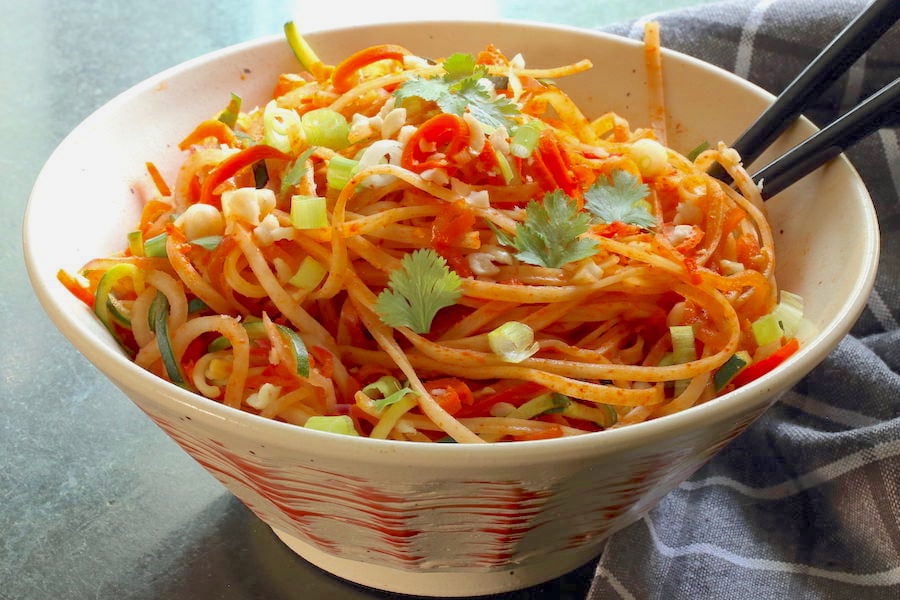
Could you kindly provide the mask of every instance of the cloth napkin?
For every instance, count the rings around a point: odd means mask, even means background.
[[[669,495],[641,521],[611,537],[598,563],[587,599],[633,599],[900,599],[900,292],[900,152],[896,125],[874,134],[847,152],[874,199],[882,233],[881,259],[875,290],[855,327],[826,360],[717,457]],[[777,95],[868,2],[857,0],[734,0],[652,15],[635,22],[614,25],[606,30],[635,38],[642,37],[644,21],[654,20],[661,23],[663,45],[730,70]],[[805,114],[821,127],[900,74],[900,26],[895,26]]]

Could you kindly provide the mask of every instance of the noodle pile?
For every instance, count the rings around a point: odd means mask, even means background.
[[[721,144],[687,157],[666,147],[658,34],[651,23],[646,42],[652,102],[650,128],[635,128],[613,112],[589,120],[554,81],[590,68],[588,60],[549,69],[527,69],[521,56],[509,58],[496,48],[431,62],[391,43],[362,50],[335,66],[323,64],[292,29],[287,34],[304,70],[280,76],[270,103],[243,112],[237,97],[217,116],[201,123],[181,144],[186,158],[170,185],[151,163],[147,167],[159,193],[144,205],[142,218],[122,255],[92,260],[75,276],[60,271],[60,279],[93,309],[137,365],[213,400],[275,420],[353,435],[412,441],[488,442],[547,439],[621,427],[687,409],[741,385],[741,372],[786,356],[797,344],[787,332],[761,344],[756,326],[778,307],[772,236],[759,193],[734,151]],[[705,173],[715,163],[722,164],[736,184],[729,188]]]

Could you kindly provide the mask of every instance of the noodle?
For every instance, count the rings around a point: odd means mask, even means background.
[[[280,78],[272,103],[240,113],[233,125],[204,120],[179,146],[186,154],[171,190],[152,162],[147,167],[160,195],[148,202],[126,253],[89,261],[81,271],[102,321],[138,365],[228,406],[289,423],[381,439],[475,443],[565,437],[630,425],[700,405],[771,369],[793,333],[760,334],[780,305],[774,277],[774,243],[761,197],[735,152],[721,143],[691,160],[665,145],[666,112],[658,25],[647,25],[645,43],[650,128],[636,129],[614,112],[591,120],[559,86],[546,82],[589,70],[589,60],[543,69],[525,68],[523,58],[508,59],[494,46],[476,56],[458,54],[432,64],[395,45],[376,46],[333,67],[313,59],[305,75]],[[736,181],[733,190],[705,173],[716,162]]]

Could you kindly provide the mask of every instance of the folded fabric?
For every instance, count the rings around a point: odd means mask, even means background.
[[[646,518],[611,537],[597,567],[587,598],[686,599],[900,599],[900,295],[900,153],[897,127],[880,130],[847,152],[873,197],[882,232],[881,260],[874,293],[851,335],[817,368],[742,435],[690,479],[667,496]],[[607,30],[640,39],[645,20],[660,21],[664,46],[728,69],[777,95],[868,2],[857,0],[736,0],[652,15]],[[895,26],[805,114],[821,126],[900,75],[900,27]]]

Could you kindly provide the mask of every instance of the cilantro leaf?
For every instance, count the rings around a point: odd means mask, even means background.
[[[512,241],[515,248],[520,251],[515,255],[519,260],[531,264],[552,268],[557,268],[567,263],[591,256],[597,253],[597,244],[595,240],[579,237],[589,229],[590,216],[578,210],[576,202],[570,198],[560,189],[546,194],[540,203],[532,200],[527,206],[524,222],[517,224],[515,237]]]
[[[437,101],[443,97],[448,93],[449,88],[445,80],[441,78],[430,78],[426,79],[418,77],[413,77],[405,82],[394,91],[394,95],[398,103],[410,97],[418,97],[427,101]]]
[[[461,281],[457,274],[449,269],[445,260],[432,249],[422,249],[406,255],[401,262],[401,268],[392,272],[389,278],[389,286],[379,294],[375,306],[375,311],[384,323],[392,327],[405,326],[420,334],[429,332],[433,318],[440,309],[455,304],[462,294]]]
[[[472,76],[476,71],[476,63],[475,58],[472,54],[456,53],[447,58],[441,65],[446,72],[445,80],[451,81]],[[481,70],[487,72],[482,66]]]
[[[506,96],[499,95],[494,98],[489,91],[482,86],[481,81],[473,76],[459,81],[455,86],[455,93],[451,97],[454,101],[446,106],[438,99],[438,105],[446,112],[452,112],[461,116],[467,107],[475,119],[481,123],[496,128],[506,126],[514,122],[509,118],[520,113],[518,106]]]
[[[618,221],[640,227],[644,229],[650,229],[656,225],[656,218],[649,212],[649,204],[643,200],[649,195],[649,188],[644,184],[639,182],[637,177],[625,170],[614,170],[611,180],[605,177],[599,178],[584,194],[586,208],[603,223],[612,223]]]
[[[456,53],[447,58],[442,65],[445,72],[444,76],[425,79],[418,77],[413,77],[395,90],[394,95],[398,102],[411,97],[417,97],[427,101],[435,101],[443,112],[461,116],[468,110],[474,118],[483,124],[495,128],[516,124],[512,117],[521,113],[519,107],[506,96],[495,94],[481,81],[489,75],[486,66],[476,64],[473,55]]]

